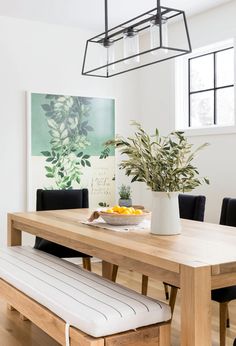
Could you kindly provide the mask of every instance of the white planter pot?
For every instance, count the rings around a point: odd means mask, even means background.
[[[180,218],[179,213],[178,192],[169,192],[171,193],[163,192],[152,192],[152,205],[151,228],[151,233],[158,235],[173,235],[180,234],[181,232]]]
[[[119,206],[123,206],[130,207],[132,206],[132,199],[119,199]]]

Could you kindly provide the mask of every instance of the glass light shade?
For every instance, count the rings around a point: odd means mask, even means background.
[[[157,20],[152,20],[150,23],[150,48],[153,49],[160,47],[160,26]],[[168,27],[167,20],[164,18],[162,18],[162,46],[167,47],[168,47]],[[156,50],[151,52],[153,53],[151,54],[155,55],[159,52]],[[163,52],[168,53],[168,51],[166,48]]]
[[[101,66],[116,62],[115,61],[115,50],[114,43],[110,40],[108,38],[108,40],[101,43],[101,49],[100,60],[100,64]],[[107,67],[109,68],[107,69],[115,71],[115,65],[113,64]]]
[[[109,46],[111,47],[105,48],[107,52],[107,63],[114,63],[115,59],[115,52],[114,45]],[[109,68],[113,70],[115,70],[115,65],[113,64],[114,65],[110,65]]]
[[[139,54],[140,50],[139,49],[139,33],[131,28],[124,32],[123,38],[124,56],[125,59],[133,55],[138,54]],[[130,59],[128,59],[124,61],[125,64],[138,63],[140,62],[140,57],[138,56],[135,57]]]

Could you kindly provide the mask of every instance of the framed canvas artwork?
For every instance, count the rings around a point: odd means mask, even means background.
[[[89,188],[90,207],[95,208],[99,206],[106,206],[114,204],[115,200],[115,155],[114,148],[105,147],[104,143],[115,136],[115,103],[114,99],[77,96],[60,95],[36,93],[28,93],[28,175],[27,179],[28,191],[28,210],[35,210],[36,196],[36,190],[40,188],[45,189],[58,189]]]

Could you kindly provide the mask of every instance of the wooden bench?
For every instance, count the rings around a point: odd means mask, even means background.
[[[18,311],[62,345],[68,346],[70,341],[70,346],[155,346],[170,346],[170,321],[171,315],[169,306],[156,300],[145,297],[131,290],[109,281],[63,260],[28,247],[12,247],[0,250],[0,296]],[[66,338],[65,330],[69,331]]]

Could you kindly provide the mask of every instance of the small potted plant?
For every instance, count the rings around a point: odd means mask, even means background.
[[[131,191],[131,187],[125,185],[123,183],[119,189],[119,197],[120,195],[119,204],[120,206],[124,206],[128,207],[132,206]]]
[[[178,198],[179,193],[189,192],[204,183],[209,184],[208,178],[200,178],[198,170],[193,164],[193,160],[199,151],[209,144],[206,143],[193,150],[193,145],[189,143],[183,132],[172,132],[167,136],[163,137],[159,135],[159,131],[156,129],[153,135],[149,135],[141,126],[139,123],[133,122],[136,129],[133,137],[125,138],[121,137],[108,141],[106,145],[114,145],[120,150],[121,154],[127,156],[120,162],[120,168],[125,170],[125,174],[132,177],[132,182],[138,181],[146,183],[147,187],[152,191],[152,204],[151,233],[164,235],[179,234],[181,230],[180,225]]]

